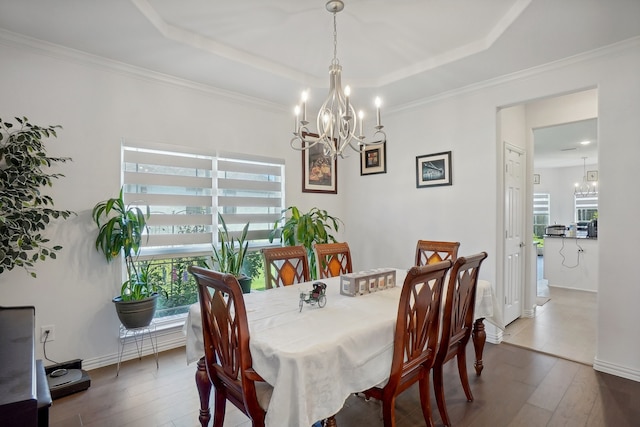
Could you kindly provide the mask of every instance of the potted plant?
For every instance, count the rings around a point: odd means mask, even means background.
[[[126,265],[127,278],[122,285],[120,295],[113,299],[119,319],[126,328],[130,329],[148,326],[151,322],[156,310],[159,286],[150,280],[149,270],[150,264],[140,267],[136,264],[140,252],[143,235],[148,230],[147,221],[150,214],[148,205],[145,212],[137,206],[125,205],[122,187],[118,197],[110,199],[97,203],[93,209],[92,216],[99,229],[96,239],[96,249],[103,252],[107,261],[110,262],[122,254]]]
[[[332,229],[337,232],[342,221],[339,218],[329,215],[326,210],[321,210],[316,207],[312,208],[309,212],[302,214],[296,206],[291,206],[282,211],[283,215],[281,219],[276,222],[268,237],[271,243],[275,237],[280,236],[282,243],[289,246],[301,245],[305,247],[309,261],[310,273],[312,280],[317,280],[316,258],[313,248],[314,243],[329,243],[336,242],[335,238],[331,233]],[[291,213],[290,217],[285,217],[289,210]]]
[[[49,174],[46,169],[57,163],[64,163],[72,159],[65,157],[51,157],[47,155],[43,140],[48,137],[56,137],[56,126],[41,127],[30,123],[26,117],[14,118],[21,125],[14,129],[12,123],[0,120],[0,197],[0,273],[11,270],[15,267],[22,267],[33,277],[37,277],[33,267],[36,262],[48,259],[56,259],[56,253],[63,248],[58,245],[49,246],[49,240],[45,237],[44,232],[54,219],[66,219],[75,213],[71,211],[53,209],[53,201],[51,197],[40,192],[43,187],[52,187],[53,180],[65,176],[61,174]]]
[[[213,245],[213,253],[212,260],[214,265],[211,267],[220,272],[232,274],[237,278],[242,288],[243,293],[249,293],[251,289],[252,278],[247,276],[243,271],[243,267],[248,246],[246,239],[248,232],[249,222],[246,223],[237,239],[231,236],[223,217],[218,212],[220,250]]]

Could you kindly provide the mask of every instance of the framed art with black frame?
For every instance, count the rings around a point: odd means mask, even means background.
[[[386,143],[377,145],[365,146],[363,152],[361,152],[361,175],[366,175],[386,173]]]
[[[417,188],[453,185],[452,184],[451,151],[445,152],[416,156],[416,184]]]
[[[324,155],[322,142],[302,151],[302,192],[313,193],[320,193],[337,194],[337,158],[332,159]],[[303,133],[303,137],[307,140],[317,138],[318,134]],[[303,147],[307,144],[303,142]]]

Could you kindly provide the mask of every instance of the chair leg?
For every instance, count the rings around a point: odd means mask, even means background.
[[[469,383],[466,364],[466,355],[465,346],[460,346],[458,350],[456,358],[457,360],[459,374],[460,378],[466,397],[469,402],[473,401],[473,397]]]
[[[427,427],[434,427],[434,424],[431,411],[430,393],[429,390],[430,389],[429,378],[428,372],[419,382],[420,397],[423,414]]]
[[[206,363],[203,356],[197,363],[197,370],[195,375],[195,379],[199,395],[200,403],[199,420],[201,424],[201,427],[207,427],[211,417],[209,405],[212,385],[209,379],[206,369]]]
[[[223,427],[225,415],[226,405],[226,396],[224,392],[220,391],[214,387],[214,414],[213,427]]]
[[[382,405],[383,419],[384,427],[396,427],[395,416],[395,396],[394,396],[390,398],[383,397],[382,401]]]
[[[434,385],[434,392],[436,399],[437,404],[440,415],[442,421],[445,426],[450,426],[451,424],[447,411],[446,407],[443,384],[443,365],[436,365],[433,367]]]

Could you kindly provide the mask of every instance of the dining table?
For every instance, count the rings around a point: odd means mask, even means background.
[[[250,349],[254,369],[273,389],[265,420],[266,427],[309,426],[320,420],[329,419],[329,425],[335,425],[335,415],[350,395],[370,388],[384,382],[389,375],[393,352],[395,325],[401,289],[407,270],[395,269],[397,286],[358,296],[343,295],[340,291],[340,277],[321,279],[326,285],[326,304],[322,307],[306,302],[300,307],[301,293],[309,294],[315,281],[262,291],[253,291],[243,295],[246,308],[250,335]],[[212,386],[206,373],[200,307],[197,303],[191,305],[183,331],[186,335],[186,351],[187,363],[197,362],[196,381],[200,398],[200,420],[210,420],[209,400]],[[499,326],[499,319],[495,319],[497,303],[489,281],[479,280],[476,293],[475,318],[472,337],[476,355],[475,366],[477,376],[483,371],[482,354],[486,337],[483,320],[488,319]]]

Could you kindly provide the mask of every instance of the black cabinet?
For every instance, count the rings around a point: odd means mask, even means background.
[[[35,307],[0,307],[0,426],[7,427],[42,427],[48,425],[48,409],[51,404],[51,399],[42,362],[35,359]]]

